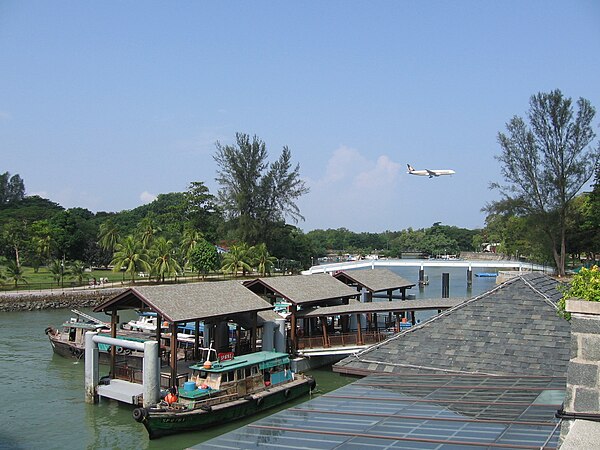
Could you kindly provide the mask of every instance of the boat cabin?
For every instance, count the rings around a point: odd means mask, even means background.
[[[293,376],[290,366],[289,356],[285,353],[262,351],[233,357],[233,353],[223,353],[218,355],[218,360],[190,366],[193,372],[189,382],[184,385],[184,389],[179,391],[180,397],[191,399],[199,398],[207,394],[214,395],[218,390],[221,394],[242,396],[265,389],[267,387],[292,380]]]

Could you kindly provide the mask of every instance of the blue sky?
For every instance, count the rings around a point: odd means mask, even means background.
[[[266,142],[273,161],[287,144],[311,191],[298,202],[306,221],[297,224],[304,230],[346,227],[351,230],[376,232],[430,226],[435,222],[471,228],[484,226],[483,206],[498,196],[487,187],[499,179],[497,134],[513,115],[526,115],[530,95],[559,88],[569,98],[585,97],[600,109],[600,1],[306,1],[302,2],[232,1],[195,2],[113,1],[104,2],[0,0],[0,171],[21,174],[29,194],[41,195],[68,207],[82,206],[95,212],[128,210],[147,202],[160,193],[183,192],[191,181],[202,181],[216,194],[215,142],[232,143],[236,132],[255,134]],[[406,162],[418,168],[455,169],[455,176],[431,179],[406,175]]]

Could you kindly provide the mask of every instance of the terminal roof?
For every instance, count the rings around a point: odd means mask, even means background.
[[[158,313],[166,320],[172,322],[178,322],[224,318],[229,318],[236,315],[271,310],[272,306],[266,301],[246,288],[240,281],[223,281],[219,282],[211,282],[150,286],[139,286],[128,289],[95,308],[94,311],[108,311],[126,309],[149,309]]]
[[[376,292],[391,290],[411,288],[415,286],[415,283],[412,283],[388,269],[359,269],[355,270],[345,270],[334,274],[334,277],[348,285],[355,285],[359,287],[363,287],[369,291]]]

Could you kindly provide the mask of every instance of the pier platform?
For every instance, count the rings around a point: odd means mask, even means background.
[[[140,403],[140,399],[143,397],[143,385],[118,379],[111,379],[110,384],[104,385],[99,385],[97,388],[97,396],[116,400],[124,403],[136,405]]]

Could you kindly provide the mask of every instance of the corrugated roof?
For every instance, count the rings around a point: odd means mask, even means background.
[[[272,306],[266,301],[246,288],[240,281],[223,281],[219,282],[211,282],[148,286],[140,286],[129,289],[95,308],[94,311],[110,310],[116,306],[135,307],[135,303],[143,302],[171,322],[190,321],[198,319],[202,320],[244,313],[271,310]]]
[[[338,278],[347,278],[364,287],[371,292],[377,292],[390,290],[394,290],[402,288],[409,288],[415,286],[415,283],[412,283],[388,269],[360,269],[358,270],[348,270],[336,273],[333,277]]]
[[[282,276],[276,277],[261,278],[243,283],[250,289],[255,289],[257,285],[261,285],[274,292],[283,298],[295,304],[315,303],[321,301],[344,298],[348,298],[359,295],[357,291],[331,276],[327,274],[317,274],[313,275]]]
[[[557,315],[554,302],[557,283],[546,275],[532,273],[511,279],[488,292],[465,302],[431,319],[355,356],[347,358],[334,365],[334,371],[364,375],[374,372],[399,372],[408,368],[418,369],[425,372],[438,371],[469,373],[536,375],[565,375],[570,354],[570,323]]]
[[[309,318],[311,317],[328,316],[344,314],[361,313],[395,312],[404,311],[446,309],[457,306],[466,299],[421,299],[417,300],[391,301],[360,302],[352,299],[348,305],[338,305],[334,306],[317,308],[310,310],[302,310],[297,313],[297,317]]]

